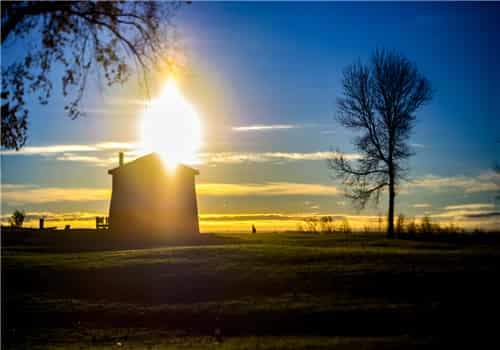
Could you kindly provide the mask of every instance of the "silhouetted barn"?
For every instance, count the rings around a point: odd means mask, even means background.
[[[200,173],[196,170],[181,164],[174,169],[166,169],[159,155],[153,153],[124,164],[122,152],[120,154],[119,167],[107,171],[112,177],[112,192],[109,217],[110,229],[115,232],[134,234],[139,238],[143,235],[153,235],[159,237],[167,237],[177,235],[181,236],[199,234],[197,203],[195,187],[195,176]]]

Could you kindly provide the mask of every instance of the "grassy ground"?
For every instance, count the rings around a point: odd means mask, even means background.
[[[2,251],[2,342],[5,348],[143,348],[166,349],[177,348],[296,349],[416,348],[425,345],[463,345],[467,341],[476,346],[491,336],[496,325],[488,317],[498,315],[500,289],[497,282],[500,265],[500,243],[498,239],[423,241],[396,240],[390,241],[379,235],[258,234],[254,235],[205,235],[197,241],[168,246],[133,249],[129,245],[103,250],[85,240],[57,238],[57,240],[29,238],[21,240],[4,239]]]

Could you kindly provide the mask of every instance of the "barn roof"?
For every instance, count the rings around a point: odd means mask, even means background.
[[[149,164],[152,162],[162,162],[160,156],[156,153],[151,153],[144,156],[138,158],[132,161],[126,163],[121,166],[116,167],[112,169],[108,170],[108,174],[113,175],[117,173],[125,171],[133,165]],[[200,171],[180,163],[177,167],[185,171],[191,172],[194,175],[198,175]]]

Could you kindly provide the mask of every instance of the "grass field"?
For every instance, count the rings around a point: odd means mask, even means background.
[[[88,249],[77,238],[67,244],[53,244],[47,239],[2,240],[2,341],[4,348],[134,348],[168,349],[172,348],[303,349],[413,348],[432,345],[479,345],[495,335],[499,308],[500,239],[422,241],[388,240],[381,235],[371,234],[279,234],[227,235],[205,235],[194,243],[160,247]]]

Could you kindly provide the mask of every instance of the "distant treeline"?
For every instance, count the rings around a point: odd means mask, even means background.
[[[453,223],[443,225],[438,223],[432,222],[430,216],[424,216],[418,221],[414,218],[408,218],[401,213],[397,218],[395,228],[395,235],[413,237],[419,235],[423,236],[437,234],[462,234],[467,232],[478,233],[486,233],[485,230],[478,228],[468,231],[461,227]],[[331,216],[312,216],[304,219],[302,223],[297,224],[297,232],[326,233],[349,233],[354,232],[346,216],[338,220]],[[364,226],[360,232],[368,233],[375,232],[385,232],[386,228],[380,219],[378,225],[372,226]]]

